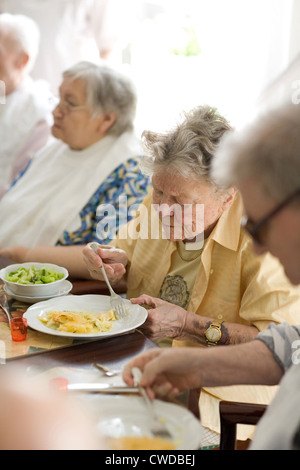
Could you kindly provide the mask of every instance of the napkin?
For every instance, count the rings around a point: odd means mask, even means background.
[[[60,366],[43,371],[35,370],[34,368],[29,370],[30,376],[35,378],[45,383],[49,382],[53,379],[58,378],[62,378],[66,379],[70,383],[96,383],[106,383],[111,385],[120,386],[120,385],[124,386],[126,385],[122,378],[122,371],[116,375],[112,377],[108,377],[103,374],[95,368],[86,369],[88,368],[64,367],[58,367]]]

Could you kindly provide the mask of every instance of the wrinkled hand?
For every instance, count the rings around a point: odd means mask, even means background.
[[[22,263],[27,261],[27,253],[29,252],[29,248],[22,246],[13,246],[5,248],[0,248],[0,255],[8,258],[17,263]]]
[[[83,256],[91,277],[103,281],[104,279],[100,268],[103,265],[106,272],[107,276],[110,281],[116,281],[122,278],[126,271],[126,267],[128,260],[126,253],[122,250],[101,245],[99,245],[98,250],[98,254],[94,252],[89,243],[83,250]]]
[[[132,359],[125,367],[123,371],[123,379],[129,386],[133,386],[133,378],[131,374],[132,367],[138,367],[143,373],[140,383],[141,386],[145,387],[150,398],[158,397],[171,399],[177,396],[181,392],[192,389],[201,387],[201,351],[197,348],[161,348],[150,350]]]
[[[137,298],[131,299],[132,304],[147,305],[153,308],[148,310],[148,317],[144,324],[139,328],[153,341],[164,338],[179,338],[183,332],[186,319],[187,311],[176,305],[160,299],[143,294]]]

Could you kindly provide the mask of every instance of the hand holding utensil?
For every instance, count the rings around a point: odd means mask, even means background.
[[[116,294],[112,288],[105,271],[103,264],[102,263],[101,269],[103,276],[111,295],[110,298],[110,302],[111,306],[114,310],[118,319],[124,318],[126,314],[126,306],[124,301],[120,295]],[[98,245],[95,243],[91,243],[91,247],[94,251],[99,257],[98,250]]]
[[[151,433],[155,436],[167,439],[173,439],[171,434],[163,423],[159,421],[159,419],[156,415],[153,402],[149,398],[145,389],[140,386],[140,381],[142,374],[139,368],[133,367],[132,371],[132,375],[134,379],[134,385],[139,388],[140,393],[144,399],[146,403],[151,421],[150,426]]]

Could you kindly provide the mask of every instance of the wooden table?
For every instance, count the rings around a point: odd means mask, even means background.
[[[7,364],[17,363],[21,366],[34,365],[47,369],[52,367],[58,363],[65,365],[91,367],[92,362],[102,362],[114,368],[120,369],[132,357],[150,348],[157,347],[154,343],[148,339],[140,332],[134,331],[132,333],[111,338],[86,341],[82,343],[60,347],[52,350],[29,354],[24,356],[7,359]],[[105,283],[99,281],[79,279],[70,279],[73,285],[71,293],[75,295],[94,294],[100,294],[105,295],[109,294],[108,290]],[[0,255],[0,269],[14,262]],[[123,293],[126,285],[120,285],[118,291]]]
[[[93,362],[98,362],[104,364],[113,369],[120,370],[133,357],[147,350],[158,347],[150,340],[140,332],[136,330],[128,334],[100,340],[93,340],[49,350],[30,354],[19,357],[7,359],[6,366],[19,366],[23,368],[31,367],[46,370],[60,366],[88,368],[93,368]],[[96,294],[101,295],[110,295],[105,283],[100,281],[80,279],[70,279],[73,285],[73,287],[70,293],[74,295]],[[188,399],[185,404],[190,411],[199,419],[199,403],[200,389],[189,391]],[[14,263],[10,260],[0,255],[0,269],[8,265]],[[237,450],[244,450],[248,448],[249,441],[243,442],[237,441]],[[124,293],[126,290],[126,284],[121,284],[115,290],[119,293]]]
[[[78,344],[30,354],[14,358],[7,359],[6,366],[11,367],[17,366],[23,369],[32,368],[37,368],[44,371],[56,367],[77,367],[89,369],[93,369],[93,363],[98,362],[107,366],[112,369],[121,370],[128,363],[130,359],[139,354],[150,349],[157,348],[157,345],[147,338],[140,331],[136,330],[131,333],[100,340],[93,340]],[[193,390],[189,392],[188,397],[183,397],[182,401],[189,410],[199,419],[199,402],[200,390]]]
[[[45,370],[58,366],[92,368],[93,362],[97,362],[102,363],[114,369],[121,369],[132,357],[156,346],[153,342],[148,339],[138,331],[136,330],[131,333],[100,340],[98,339],[46,351],[38,352],[15,358],[11,358],[6,361],[7,365],[17,365],[23,368],[24,367],[34,366],[42,368]]]
[[[8,358],[6,361],[6,367],[10,368],[16,366],[26,369],[30,367],[45,371],[55,367],[77,367],[89,369],[93,368],[93,363],[98,362],[104,364],[113,369],[121,370],[131,358],[147,350],[158,347],[158,346],[140,332],[136,330],[131,333],[105,339],[90,340],[82,343],[74,344],[40,352],[36,352],[23,356]],[[73,285],[71,294],[75,295],[94,294],[108,295],[109,293],[104,282],[91,280],[75,279],[70,279]],[[188,398],[182,398],[186,407],[199,419],[199,403],[200,389],[189,391]],[[11,261],[0,256],[0,268],[13,264]],[[121,285],[118,289],[119,293],[125,292],[126,286]]]

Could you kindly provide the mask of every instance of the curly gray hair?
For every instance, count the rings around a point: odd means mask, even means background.
[[[117,114],[117,119],[106,134],[119,135],[126,131],[132,130],[134,126],[134,121],[136,113],[137,95],[135,87],[132,81],[127,76],[112,68],[105,65],[99,65],[86,61],[81,61],[63,72],[63,77],[68,77],[72,79],[78,79],[82,80],[86,83],[87,103],[91,111],[93,118],[105,112],[109,113],[114,112]]]
[[[197,107],[183,114],[184,119],[172,130],[164,134],[148,131],[144,131],[142,135],[144,144],[148,150],[148,154],[142,159],[141,168],[144,173],[150,175],[156,171],[165,170],[169,173],[175,173],[180,175],[184,178],[203,179],[211,183],[210,170],[214,155],[223,135],[233,129],[227,120],[219,114],[216,109],[205,105]]]

